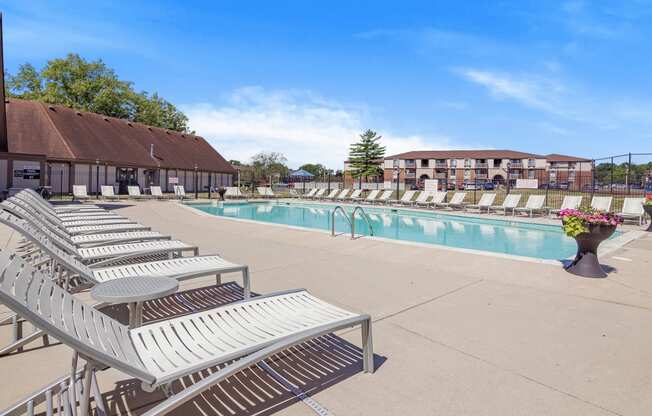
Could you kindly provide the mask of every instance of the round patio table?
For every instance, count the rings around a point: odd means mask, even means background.
[[[118,304],[127,303],[129,312],[129,328],[135,328],[142,325],[142,318],[143,302],[167,296],[176,292],[179,284],[176,279],[165,277],[141,276],[139,277],[129,277],[113,280],[96,285],[91,291],[91,296],[98,301],[113,304]]]

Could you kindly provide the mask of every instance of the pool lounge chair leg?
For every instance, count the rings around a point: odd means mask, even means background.
[[[244,299],[248,299],[251,297],[250,276],[248,266],[245,266],[242,273],[243,273],[244,298]]]
[[[216,275],[216,285],[220,285],[222,284],[222,280],[221,275],[222,274],[218,273]]]
[[[362,341],[363,349],[363,371],[366,373],[374,373],[373,351],[372,330],[371,317],[361,324]]]

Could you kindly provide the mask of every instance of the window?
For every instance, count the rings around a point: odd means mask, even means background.
[[[493,162],[493,166],[496,167],[500,167],[500,166],[502,163],[502,159],[494,159]]]
[[[535,160],[533,159],[528,159],[528,167],[531,168],[535,168],[536,164]]]
[[[421,166],[422,168],[430,166],[429,165],[429,160],[427,159],[422,159],[421,162]]]
[[[528,179],[536,179],[535,174],[536,172],[533,170],[529,170],[528,173]]]
[[[471,171],[469,170],[465,170],[464,173],[464,179],[469,179],[471,176]]]
[[[470,168],[471,166],[471,160],[469,159],[465,159],[464,162],[464,167],[466,168]]]
[[[451,169],[455,169],[457,166],[457,161],[456,159],[452,159],[450,163]]]

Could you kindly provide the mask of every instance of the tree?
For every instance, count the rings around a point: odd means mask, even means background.
[[[240,166],[243,164],[240,161],[236,160],[229,160],[229,163],[234,166]]]
[[[381,146],[379,142],[382,136],[378,136],[376,132],[372,130],[366,130],[360,137],[360,141],[351,145],[349,155],[349,162],[351,170],[351,174],[353,178],[359,179],[361,185],[363,176],[367,181],[370,176],[377,176],[382,174],[383,170],[379,160],[383,159],[385,154],[385,147]]]
[[[323,177],[326,173],[327,175],[328,170],[324,165],[320,164],[316,163],[318,164],[304,164],[298,168],[306,171],[316,176],[317,177]]]
[[[252,157],[251,162],[256,177],[266,179],[272,175],[287,176],[289,172],[289,168],[285,164],[287,161],[286,157],[282,154],[277,152],[260,152]]]
[[[112,69],[108,67],[100,60],[90,62],[76,54],[69,54],[64,58],[49,60],[40,72],[30,64],[21,65],[16,75],[7,75],[7,95],[11,97],[41,101],[51,104],[63,105],[71,108],[139,122],[154,126],[188,133],[187,117],[174,106],[155,93],[150,96],[145,92],[135,92],[131,82],[120,80]]]

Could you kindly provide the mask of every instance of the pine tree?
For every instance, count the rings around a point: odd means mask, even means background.
[[[384,158],[385,152],[385,147],[381,146],[379,142],[382,136],[378,136],[376,132],[372,130],[366,130],[360,137],[360,141],[350,146],[349,159],[352,177],[360,180],[360,189],[363,176],[367,181],[370,176],[377,176],[382,174],[383,170],[378,161]]]

